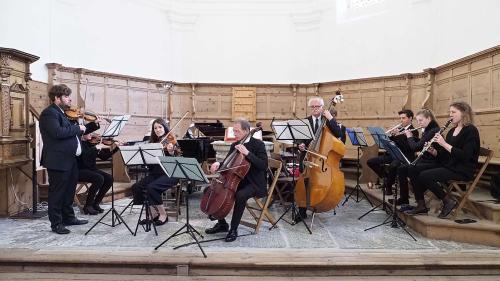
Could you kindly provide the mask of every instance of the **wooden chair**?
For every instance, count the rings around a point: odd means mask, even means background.
[[[86,201],[86,196],[88,192],[89,187],[87,182],[78,182],[75,192],[74,199],[74,203],[79,207],[80,211],[82,211],[85,203],[84,200]]]
[[[182,183],[179,183],[166,191],[162,195],[163,204],[164,206],[169,219],[174,217],[177,222],[182,211],[180,209],[182,200]]]
[[[264,220],[274,225],[276,221],[272,215],[268,212],[268,207],[272,199],[273,193],[279,176],[281,171],[282,165],[281,161],[269,158],[268,161],[268,169],[270,169],[272,173],[272,181],[268,188],[267,195],[264,202],[260,199],[256,197],[253,198],[256,204],[256,206],[247,203],[246,208],[255,220],[255,223],[241,220],[241,224],[255,229],[255,233],[258,233],[261,225]]]
[[[486,157],[485,162],[483,163],[472,181],[449,181],[447,190],[450,195],[456,198],[458,205],[451,217],[452,220],[455,220],[458,214],[462,209],[466,209],[475,215],[480,218],[483,217],[480,212],[476,207],[469,199],[470,194],[475,190],[480,179],[487,167],[489,163],[493,156],[494,152],[489,149],[481,147],[480,149],[479,156]],[[461,189],[460,185],[465,186],[465,192]]]

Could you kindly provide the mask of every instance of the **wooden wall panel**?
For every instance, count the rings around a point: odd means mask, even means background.
[[[59,71],[54,77],[59,82],[63,80],[75,84],[82,80],[79,96],[83,95],[85,79],[89,79],[90,86],[87,95],[87,107],[94,107],[104,111],[110,107],[117,111],[130,112],[133,116],[132,121],[137,128],[146,125],[149,117],[166,115],[162,109],[171,104],[169,118],[174,126],[186,111],[193,111],[179,126],[176,135],[183,135],[190,122],[214,122],[218,119],[228,127],[232,121],[232,87],[254,87],[256,92],[256,119],[264,123],[264,128],[268,130],[270,121],[274,117],[278,120],[293,119],[295,114],[300,119],[310,114],[307,102],[309,98],[318,95],[324,98],[326,104],[334,96],[336,91],[340,88],[345,98],[345,103],[335,106],[339,113],[339,118],[345,126],[352,127],[380,126],[386,128],[397,124],[397,111],[407,107],[417,112],[424,104],[431,107],[442,120],[446,118],[451,101],[462,100],[469,101],[478,113],[477,118],[484,145],[499,150],[499,134],[495,126],[500,108],[500,61],[499,48],[495,47],[454,62],[418,73],[311,84],[292,85],[250,84],[204,84],[174,83],[168,95],[161,97],[154,84],[166,82],[110,74],[90,75],[88,70]],[[112,98],[126,98],[127,102],[117,105],[107,106]],[[147,99],[147,107],[135,104],[138,99]],[[348,154],[354,151],[348,144]],[[369,142],[373,141],[368,137]]]

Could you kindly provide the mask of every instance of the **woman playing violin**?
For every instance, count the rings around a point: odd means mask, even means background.
[[[266,177],[267,164],[268,160],[264,143],[261,141],[252,137],[245,143],[239,143],[246,139],[250,131],[250,123],[244,119],[237,119],[233,125],[235,137],[238,141],[231,145],[228,155],[231,155],[235,150],[244,155],[251,165],[250,169],[244,178],[239,183],[235,196],[235,202],[231,222],[231,229],[225,219],[220,219],[214,227],[204,230],[208,234],[214,234],[220,232],[228,232],[225,241],[230,242],[235,241],[238,235],[237,229],[241,220],[248,199],[256,196],[261,197],[265,196],[267,188]],[[211,165],[210,170],[214,174],[222,164],[223,167],[228,157],[222,163],[216,162]]]
[[[168,220],[167,214],[164,208],[161,194],[178,183],[178,180],[171,178],[165,174],[159,164],[148,165],[148,175],[140,180],[132,186],[132,188],[134,195],[134,204],[142,204],[144,199],[143,194],[147,195],[151,205],[151,212],[153,215],[153,221],[157,226],[165,224]],[[162,141],[169,132],[169,128],[164,120],[160,118],[153,120],[150,139],[150,143],[158,143]],[[177,156],[177,151],[173,142],[163,141],[165,154],[167,156]],[[141,224],[148,223],[144,219]]]

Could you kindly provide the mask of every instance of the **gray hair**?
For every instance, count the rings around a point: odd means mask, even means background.
[[[323,98],[319,97],[314,97],[310,98],[308,102],[308,106],[311,106],[311,103],[314,101],[318,101],[322,107],[323,105],[324,107],[324,102]]]
[[[241,128],[246,131],[250,131],[251,125],[249,121],[244,118],[238,118],[234,120],[235,125],[236,123],[240,124]]]

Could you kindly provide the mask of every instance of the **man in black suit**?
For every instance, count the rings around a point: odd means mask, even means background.
[[[341,128],[335,119],[336,111],[334,111],[335,117],[330,111],[323,108],[324,104],[324,100],[320,97],[314,97],[309,100],[308,105],[311,111],[311,115],[307,118],[312,129],[314,134],[316,134],[317,130],[322,128],[323,123],[321,122],[327,121],[326,126],[335,137],[338,138],[345,143],[345,134],[342,139],[342,132]],[[300,163],[302,163],[306,153],[303,153],[312,140],[309,140],[299,144],[299,150],[302,152],[300,156]],[[299,207],[299,216],[295,217],[295,222],[299,222],[303,219],[307,217],[307,208],[303,207]],[[323,115],[327,119],[325,120],[322,119]],[[301,170],[303,169],[301,164]]]
[[[339,139],[345,144],[346,140],[346,127],[339,122],[338,121],[337,119],[338,113],[336,109],[331,109],[330,112],[333,118],[337,123],[337,125],[340,131],[340,135]]]
[[[41,165],[47,168],[49,180],[48,205],[48,213],[52,231],[59,234],[67,234],[71,232],[64,226],[86,224],[87,220],[80,220],[75,217],[72,205],[78,177],[78,173],[76,157],[81,154],[81,145],[79,139],[80,135],[86,130],[86,126],[73,124],[65,115],[64,110],[69,108],[71,104],[71,89],[63,84],[52,86],[48,94],[52,104],[42,111],[40,118],[40,130],[43,142],[43,146],[41,160]]]
[[[266,173],[268,165],[268,159],[264,143],[260,140],[251,137],[247,139],[250,129],[250,123],[244,119],[237,119],[233,126],[234,133],[237,141],[231,145],[228,156],[235,150],[244,155],[251,165],[249,170],[245,177],[239,183],[235,196],[235,202],[232,216],[230,229],[225,219],[219,220],[215,226],[204,231],[208,234],[212,234],[220,232],[225,232],[229,231],[225,239],[226,242],[231,242],[237,239],[237,227],[238,227],[245,209],[247,200],[253,197],[266,197],[267,189]],[[221,162],[216,162],[211,165],[210,170],[213,174],[221,167]],[[227,158],[222,163],[223,167]]]
[[[411,162],[415,157],[415,152],[413,151],[408,143],[407,138],[404,132],[412,130],[411,134],[418,139],[419,134],[417,130],[413,130],[414,128],[412,124],[414,114],[410,109],[405,109],[398,112],[401,124],[389,132],[390,138],[407,158]],[[398,172],[398,168],[401,164],[399,160],[393,158],[387,154],[368,159],[367,164],[380,178],[386,177],[385,187],[386,195],[392,195],[392,187],[395,182],[396,176]],[[397,200],[397,205],[408,204],[408,195],[407,188],[401,188],[401,197]],[[399,177],[400,186],[407,187],[407,179],[406,174],[401,174]],[[387,175],[384,170],[384,165],[390,164]]]

